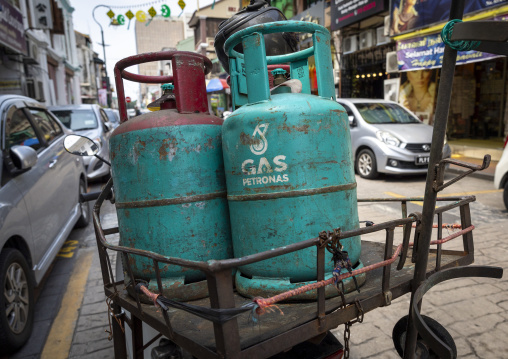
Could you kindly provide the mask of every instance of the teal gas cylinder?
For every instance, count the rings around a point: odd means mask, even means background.
[[[165,256],[197,261],[232,258],[232,252],[222,153],[221,134],[222,120],[209,114],[205,86],[205,67],[211,67],[210,61],[201,55],[168,51],[164,59],[172,58],[173,86],[165,86],[165,92],[171,90],[172,97],[158,104],[161,110],[138,116],[122,123],[113,133],[110,140],[111,160],[120,238],[120,245],[154,252]],[[204,272],[187,269],[180,266],[159,264],[164,295],[175,300],[190,300],[208,296],[208,291]],[[153,260],[138,256],[130,256],[129,263],[135,279],[149,281],[149,287],[158,292]],[[128,65],[139,63],[130,59]],[[127,263],[122,257],[125,272]]]
[[[289,21],[257,25],[238,32],[227,40],[225,48],[230,57],[233,103],[243,106],[235,110],[225,121],[222,129],[224,159],[234,254],[237,258],[317,237],[321,231],[340,227],[342,231],[359,228],[356,186],[354,174],[348,118],[343,107],[335,101],[329,34],[325,27],[305,22]],[[240,267],[235,279],[238,292],[249,297],[268,296],[291,290],[316,280],[316,248],[304,250]],[[284,32],[309,32],[313,34],[313,47],[293,54],[266,57],[263,33]],[[291,80],[301,80],[302,93],[270,92],[266,65],[290,63]],[[361,243],[359,236],[340,241],[356,268],[361,267],[360,259]],[[308,56],[315,56],[319,96],[311,95],[308,73]],[[332,275],[333,265],[331,254],[327,252],[325,279]],[[316,293],[310,292],[293,299],[316,299]],[[329,297],[339,294],[336,289],[330,286],[325,293]],[[245,52],[241,54],[232,49],[241,41]],[[347,292],[354,288],[352,279],[344,282]],[[363,283],[366,277],[358,276],[358,282]],[[279,69],[274,75],[282,75]]]

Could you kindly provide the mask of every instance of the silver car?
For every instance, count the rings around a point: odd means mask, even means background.
[[[109,120],[104,110],[97,105],[86,104],[88,105],[78,105],[58,106],[48,107],[52,111],[66,127],[72,130],[76,133],[90,138],[98,144],[100,149],[98,155],[104,159],[109,160],[109,147],[108,142],[114,126]],[[109,166],[95,156],[84,156],[83,160],[86,168],[88,180],[98,180],[109,175]]]
[[[109,120],[112,124],[114,128],[118,127],[120,125],[120,121],[119,110],[116,109],[106,108],[104,110]]]
[[[88,203],[79,204],[79,193],[86,193],[87,185],[85,171],[82,159],[65,151],[63,147],[64,136],[72,132],[67,129],[44,107],[33,99],[15,95],[0,95],[0,296],[0,352],[5,355],[22,346],[28,339],[32,330],[34,314],[34,287],[38,286],[74,226],[87,226],[91,215]]]
[[[427,173],[432,139],[432,127],[421,122],[418,118],[405,108],[394,102],[376,99],[338,99],[337,101],[343,106],[348,114],[356,174],[364,178],[372,179],[377,177],[379,173],[396,174],[420,174]],[[450,158],[451,150],[445,141],[442,158]]]

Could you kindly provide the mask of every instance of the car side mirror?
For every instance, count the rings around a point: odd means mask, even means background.
[[[111,163],[102,157],[98,155],[100,148],[100,144],[94,141],[87,137],[80,135],[67,135],[64,139],[63,145],[65,150],[70,153],[74,155],[83,156],[94,156],[111,167]]]
[[[105,132],[108,132],[112,130],[113,129],[113,125],[109,122],[105,122],[104,124]]]
[[[348,116],[349,122],[349,126],[352,127],[356,127],[357,125],[355,117],[353,115],[349,115],[351,116]]]
[[[97,155],[100,149],[99,145],[95,142],[87,137],[79,135],[67,135],[64,140],[64,147],[66,151],[72,154],[82,156],[92,156]]]
[[[36,165],[38,157],[37,158],[37,153],[32,147],[26,146],[17,145],[10,148],[10,155],[13,163],[15,167],[19,170],[24,171],[29,169]]]

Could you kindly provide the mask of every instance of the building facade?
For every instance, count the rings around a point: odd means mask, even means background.
[[[136,45],[138,54],[149,52],[161,51],[163,49],[176,49],[177,43],[193,35],[192,31],[187,24],[190,15],[183,13],[181,17],[172,17],[166,18],[161,16],[157,16],[152,20],[148,26],[144,23],[136,22],[135,29]],[[156,99],[160,94],[160,86],[147,84],[140,84],[140,90],[141,102],[143,107]],[[170,68],[163,64],[156,62],[139,64],[139,75],[157,76],[161,74],[161,71],[170,71]]]
[[[20,94],[31,97],[47,105],[62,105],[76,103],[81,103],[79,77],[79,70],[72,18],[73,9],[67,0],[37,0],[33,1],[11,0],[0,0],[0,57],[0,93]]]
[[[214,40],[219,28],[219,24],[233,15],[240,10],[238,0],[223,0],[216,1],[214,6],[210,5],[201,8],[193,13],[188,24],[194,30],[194,51],[208,57],[212,61],[213,67],[212,71],[207,78],[215,78],[221,76],[228,76],[224,72],[216,55],[214,45]]]
[[[104,62],[98,58],[98,54],[93,51],[93,46],[92,41],[89,35],[75,31],[76,44],[77,50],[77,56],[80,70],[79,74],[81,97],[81,102],[85,104],[97,104],[99,100],[99,91],[102,87],[102,76],[101,72]]]

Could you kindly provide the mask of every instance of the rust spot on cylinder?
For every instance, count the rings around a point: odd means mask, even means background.
[[[242,144],[243,145],[258,145],[261,143],[261,139],[256,137],[252,137],[249,135],[243,132],[240,135],[240,141]]]
[[[176,153],[178,141],[174,138],[171,139],[165,139],[159,149],[159,159],[162,160],[167,160],[172,161]]]

